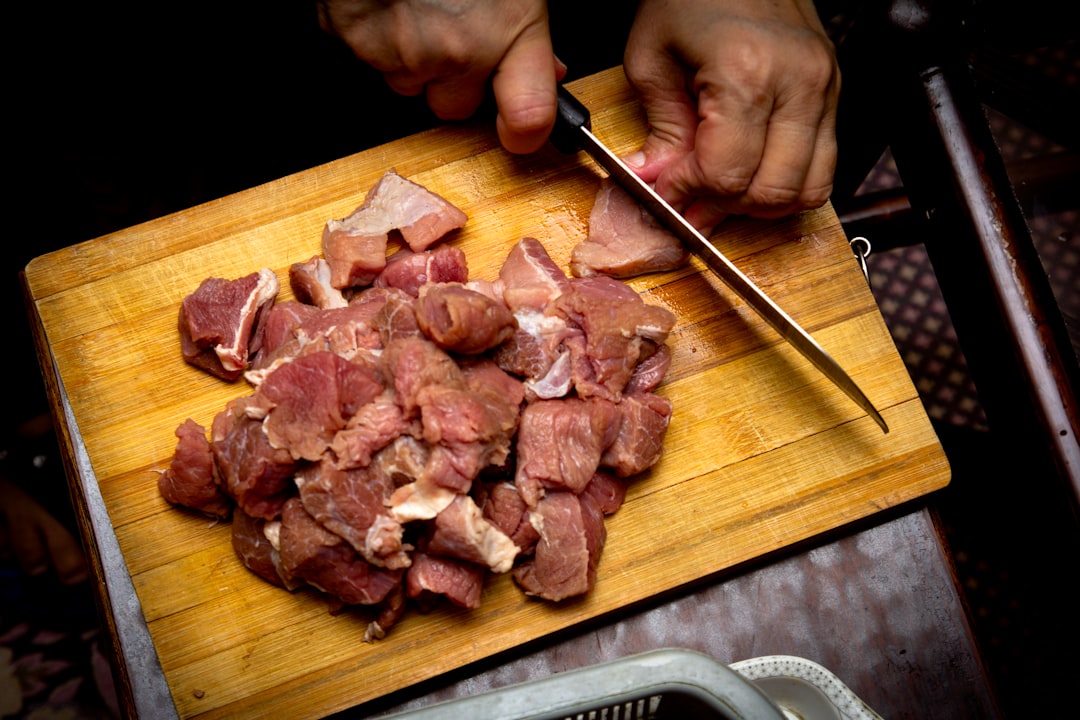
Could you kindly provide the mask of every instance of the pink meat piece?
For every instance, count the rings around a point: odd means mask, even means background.
[[[364,467],[370,464],[373,456],[399,436],[413,429],[413,424],[406,421],[400,408],[388,394],[382,394],[371,402],[360,407],[348,421],[345,427],[336,433],[330,445],[335,457],[335,464],[342,469]]]
[[[407,600],[405,584],[403,580],[391,590],[378,606],[378,613],[375,619],[369,623],[362,638],[364,642],[370,643],[384,638],[389,630],[403,617],[407,607]]]
[[[629,381],[624,389],[624,393],[628,394],[652,392],[658,387],[669,369],[672,359],[670,347],[665,343],[657,344],[650,341],[643,344],[641,355],[648,355],[638,362]]]
[[[588,494],[579,496],[569,492],[553,492],[545,496],[532,511],[532,521],[540,535],[533,556],[514,568],[513,577],[526,593],[552,601],[558,601],[587,593],[595,585],[596,571],[606,538],[603,512]]]
[[[501,466],[506,460],[511,450],[511,441],[518,424],[519,404],[490,392],[433,385],[420,390],[419,397],[424,440],[433,446],[433,456],[429,463],[431,473],[438,466],[437,484],[464,492],[482,470],[491,465]]]
[[[614,439],[618,430],[619,413],[614,403],[596,398],[586,399],[570,398],[537,401],[527,404],[521,416],[516,442],[516,457],[515,484],[529,508],[534,508],[547,489],[581,492],[599,467],[601,455]]]
[[[497,526],[484,518],[482,509],[467,495],[457,495],[452,503],[437,515],[425,549],[430,554],[452,557],[484,566],[499,574],[510,570],[518,551],[514,541]]]
[[[297,329],[297,336],[306,338],[305,343],[318,345],[347,359],[352,358],[360,350],[375,350],[381,348],[382,344],[378,323],[382,315],[386,299],[385,293],[361,293],[345,307],[326,309],[306,319]],[[320,343],[311,343],[315,339]]]
[[[195,291],[183,299],[180,306],[178,323],[182,355],[187,362],[225,380],[233,380],[239,377],[249,365],[250,344],[261,313],[273,303],[280,288],[280,283],[272,271],[266,268],[236,280],[229,280],[213,277],[205,279]]]
[[[419,392],[430,385],[461,388],[465,387],[464,375],[453,358],[430,341],[421,337],[403,337],[389,342],[380,357],[380,367],[384,377],[393,388],[395,400],[403,410],[406,420],[419,416],[420,409]]]
[[[501,369],[493,360],[486,357],[467,357],[460,360],[459,365],[462,370],[466,386],[474,392],[486,393],[498,399],[505,407],[514,409],[516,415],[525,397],[525,391],[522,381]]]
[[[422,337],[415,313],[415,298],[403,290],[395,288],[380,289],[385,295],[385,302],[377,320],[381,340],[384,347],[390,344],[393,340],[410,337]]]
[[[436,597],[443,596],[455,605],[469,609],[476,609],[480,607],[481,597],[485,574],[485,568],[474,564],[449,557],[431,555],[417,551],[413,556],[413,563],[406,574],[407,596],[418,601],[422,607],[433,607],[436,603]]]
[[[466,443],[456,446],[438,444],[432,446],[428,461],[420,478],[422,486],[432,486],[456,494],[468,492],[474,479],[486,465],[482,459],[483,446],[479,443]],[[449,501],[442,492],[426,493],[438,505],[433,505],[436,512],[418,519],[426,519],[438,513]]]
[[[329,264],[324,258],[317,255],[305,262],[292,264],[289,271],[290,286],[295,296],[300,302],[316,306],[322,309],[347,306],[348,301],[340,289],[331,286],[331,270]]]
[[[429,283],[421,288],[415,308],[417,322],[422,332],[438,346],[447,351],[466,354],[479,354],[499,345],[514,333],[516,322],[506,305],[456,283]]]
[[[228,518],[233,510],[233,500],[221,489],[215,470],[213,454],[204,428],[192,419],[186,419],[175,431],[178,441],[170,465],[158,478],[159,491],[168,502],[197,510],[213,517]]]
[[[392,171],[387,171],[368,193],[362,205],[344,219],[328,221],[324,229],[322,245],[323,255],[331,267],[331,286],[340,289],[369,285],[386,266],[386,253],[389,235],[395,229],[414,252],[420,252],[452,231],[462,227],[468,218],[461,210],[438,195]]]
[[[338,431],[344,428],[348,419],[383,391],[381,380],[376,371],[365,365],[350,362],[331,352],[324,351],[302,356],[280,366],[266,377],[256,393],[269,409],[264,425],[266,435],[274,447],[287,449],[296,460],[317,461],[326,452]]]
[[[565,345],[566,339],[582,335],[582,330],[568,326],[565,319],[530,310],[519,310],[515,315],[517,327],[513,334],[493,351],[492,356],[500,367],[525,379],[524,389],[529,400],[564,397],[572,388],[573,379],[571,357]]]
[[[627,278],[649,273],[676,269],[686,264],[689,254],[678,238],[656,221],[652,214],[612,180],[606,177],[601,180],[589,220],[589,232],[586,239],[573,248],[569,265],[573,276],[583,277],[601,274],[614,277]]]
[[[259,326],[251,348],[252,354],[251,367],[257,370],[267,367],[278,354],[279,349],[295,339],[298,329],[305,322],[320,312],[318,307],[290,300],[276,303],[265,312]]]
[[[295,497],[287,501],[282,511],[279,549],[283,574],[286,578],[302,580],[348,605],[374,605],[384,600],[402,580],[402,571],[380,568],[372,565],[358,555],[354,549],[340,537],[322,527],[304,508],[300,499]]]
[[[409,435],[400,435],[372,457],[372,465],[378,467],[379,471],[389,477],[396,488],[415,482],[421,475],[430,455],[430,449],[427,444]]]
[[[427,283],[468,282],[468,269],[464,252],[455,246],[441,245],[422,252],[415,252],[407,248],[403,248],[389,257],[385,268],[373,282],[373,287],[391,287],[401,289],[416,297],[421,287]]]
[[[624,481],[617,477],[601,470],[596,473],[586,486],[582,495],[589,495],[596,507],[605,515],[611,515],[620,509],[625,499],[626,485]]]
[[[488,488],[483,505],[484,515],[517,545],[521,554],[530,554],[540,535],[529,521],[529,509],[514,484],[509,482],[496,482]]]
[[[554,262],[543,245],[537,239],[527,237],[519,240],[510,251],[499,272],[499,278],[503,286],[503,299],[512,312],[516,313],[523,308],[541,311],[558,296],[569,289],[569,280],[564,273]]]
[[[298,303],[291,306],[288,314],[279,320],[277,312],[270,315],[276,326],[267,330],[266,337],[266,348],[260,352],[246,378],[253,385],[258,386],[266,376],[286,362],[301,356],[323,352],[333,352],[346,360],[369,361],[382,346],[382,337],[378,323],[383,314],[386,297],[381,293],[362,293],[344,307],[320,309]],[[312,308],[311,312],[299,308]]]
[[[231,527],[231,541],[235,554],[247,568],[268,582],[281,587],[287,587],[280,573],[280,555],[265,533],[267,521],[261,518],[255,518],[238,509],[234,514]]]
[[[623,396],[617,407],[621,419],[618,423],[618,432],[614,440],[603,453],[600,464],[611,469],[620,477],[629,477],[645,471],[659,460],[663,451],[663,441],[666,434],[673,408],[672,403],[668,398],[650,393],[636,393]]]
[[[340,227],[335,227],[334,223],[340,221],[329,221],[324,230],[322,241],[322,253],[331,270],[330,282],[332,287],[341,290],[369,285],[385,269],[388,237],[386,234],[365,235],[357,233],[351,233]]]
[[[574,280],[571,291],[559,296],[549,309],[583,331],[583,339],[574,341],[564,340],[564,344],[572,353],[574,384],[579,395],[603,397],[617,401],[633,374],[639,361],[652,353],[652,343],[663,343],[674,325],[675,317],[665,308],[645,304],[633,289],[614,279],[599,276]]]
[[[389,515],[387,508],[394,485],[391,479],[376,468],[360,468],[352,470],[340,470],[325,460],[305,467],[296,475],[299,496],[305,509],[324,527],[347,541],[365,560],[380,567],[395,568],[407,567],[409,563],[408,551],[412,547],[403,543],[404,527]]]
[[[280,514],[282,506],[293,490],[292,479],[298,466],[288,450],[273,447],[263,431],[261,417],[265,415],[265,409],[259,405],[256,398],[250,396],[232,400],[215,418],[211,430],[211,446],[219,476],[226,491],[244,512],[252,516],[270,520]]]

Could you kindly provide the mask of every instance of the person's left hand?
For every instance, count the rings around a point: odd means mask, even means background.
[[[395,92],[410,96],[424,94],[428,105],[440,119],[466,119],[480,107],[490,77],[498,110],[496,125],[503,147],[514,153],[529,153],[544,145],[556,120],[556,83],[566,72],[553,54],[545,0],[319,0],[319,12],[322,29],[342,39],[360,59],[376,68]]]
[[[730,213],[772,218],[819,206],[830,197],[836,162],[835,118],[840,82],[835,52],[810,0],[641,0],[624,57],[626,75],[641,97],[651,128],[641,151],[628,158],[629,164],[694,225],[707,232]]]

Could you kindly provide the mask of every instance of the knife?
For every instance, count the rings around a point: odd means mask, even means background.
[[[885,434],[889,429],[884,419],[860,388],[835,360],[798,324],[747,277],[706,238],[640,178],[592,133],[590,113],[586,107],[561,84],[558,89],[558,111],[556,123],[551,135],[551,143],[560,151],[570,154],[583,150],[608,172],[610,177],[645,207],[711,269],[722,281],[751,307],[789,343],[861,408],[872,417]]]

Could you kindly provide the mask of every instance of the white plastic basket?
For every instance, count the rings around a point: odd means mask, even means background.
[[[394,720],[738,720],[785,720],[785,715],[775,703],[754,684],[727,666],[702,653],[678,649],[661,649],[554,675],[466,698],[461,698],[390,716]]]

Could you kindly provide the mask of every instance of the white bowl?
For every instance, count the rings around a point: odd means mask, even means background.
[[[787,717],[793,720],[883,720],[834,674],[819,664],[800,657],[781,655],[773,655],[749,659],[728,664],[730,668],[755,684],[777,704]]]

